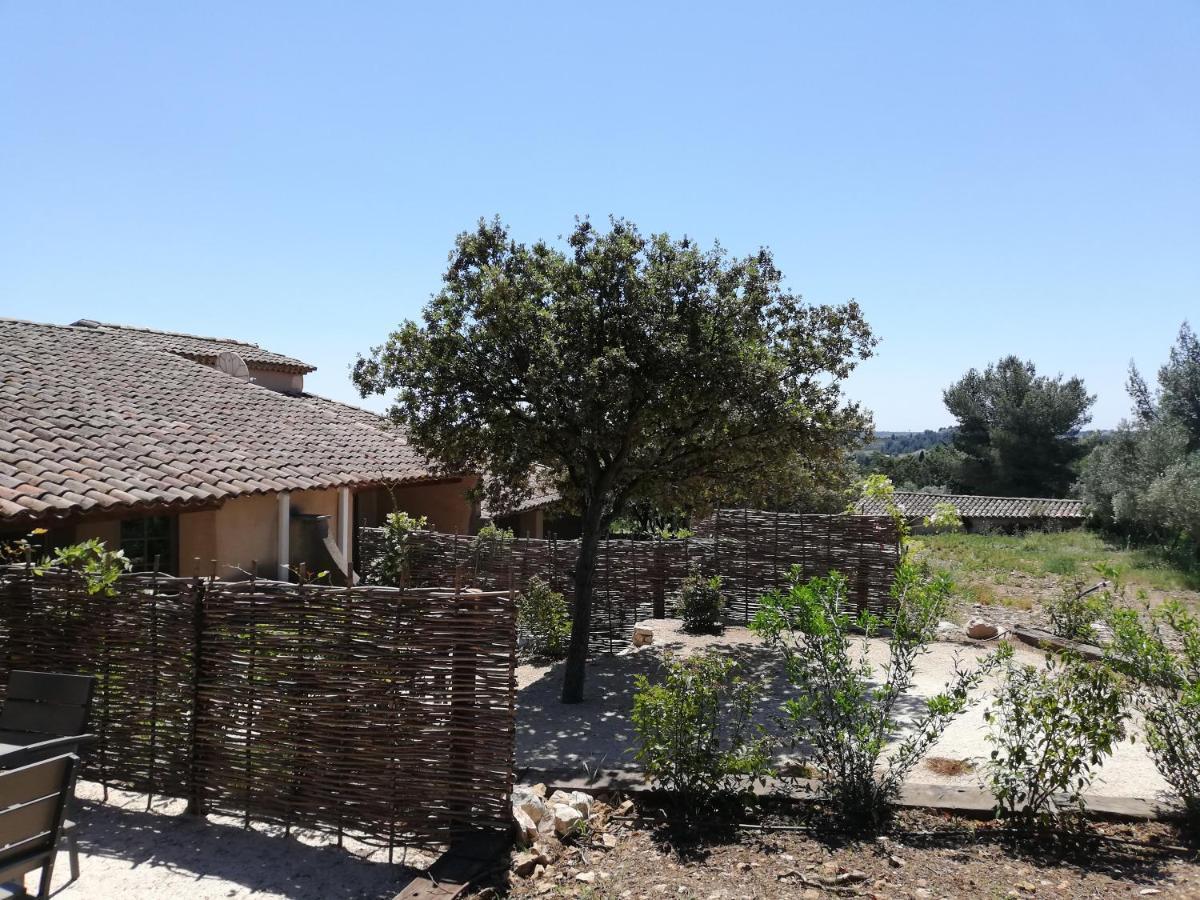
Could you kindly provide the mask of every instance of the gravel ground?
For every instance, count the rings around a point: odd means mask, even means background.
[[[159,900],[166,897],[199,900],[310,898],[342,898],[358,900],[391,900],[417,871],[433,858],[410,851],[405,864],[388,865],[386,852],[348,840],[344,849],[336,848],[329,836],[293,830],[291,838],[284,836],[281,829],[256,826],[244,831],[239,820],[213,815],[202,821],[184,814],[184,801],[156,799],[151,812],[146,811],[146,796],[112,790],[104,803],[100,785],[81,781],[76,788],[82,878],[68,886],[69,863],[65,850],[57,856],[53,886],[63,900],[116,897],[125,900]],[[33,887],[35,872],[27,882]]]
[[[684,655],[711,647],[730,654],[741,660],[744,673],[763,682],[767,702],[761,704],[760,720],[765,727],[778,731],[775,720],[790,688],[779,669],[778,657],[745,628],[731,627],[718,637],[682,634],[677,620],[654,620],[655,642],[649,646],[596,660],[589,665],[586,702],[568,706],[557,702],[562,679],[561,664],[552,667],[525,665],[518,669],[517,766],[587,776],[596,771],[637,770],[632,756],[633,734],[629,718],[633,694],[633,675],[657,671],[664,651]],[[1140,741],[1122,743],[1104,766],[1091,794],[1155,800],[1166,788]],[[995,643],[972,642],[945,641],[934,642],[918,663],[914,696],[904,712],[909,717],[921,711],[925,699],[940,691],[952,673],[956,659],[968,663],[994,648]],[[951,725],[927,756],[956,761],[985,758],[990,750],[983,717],[989,686],[994,686],[994,680],[984,687],[984,702],[973,707]],[[976,774],[945,775],[923,765],[909,779],[915,784],[978,785]],[[1014,646],[1018,661],[1041,665],[1043,653],[1019,643]],[[887,642],[872,639],[868,655],[877,666],[886,659]],[[776,766],[785,767],[794,760],[783,750],[776,757]]]

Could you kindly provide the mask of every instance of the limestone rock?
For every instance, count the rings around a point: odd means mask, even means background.
[[[654,643],[654,630],[648,626],[636,625],[633,630],[632,642],[634,647],[640,647]]]
[[[517,808],[512,811],[517,831],[517,842],[519,846],[529,846],[535,842],[539,833],[538,826],[524,810]]]
[[[579,811],[568,805],[559,805],[554,807],[554,831],[561,838],[569,835],[577,830],[584,817]]]

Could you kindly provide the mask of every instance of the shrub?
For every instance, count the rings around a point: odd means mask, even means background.
[[[1043,668],[1009,663],[985,720],[989,725],[988,740],[993,746],[985,771],[1000,816],[1027,828],[1043,828],[1063,824],[1065,814],[1084,811],[1083,795],[1103,759],[1112,753],[1113,746],[1125,736],[1125,722],[1128,717],[1118,681],[1109,668],[1090,665],[1076,657],[1047,657]]]
[[[109,551],[99,539],[94,538],[72,545],[56,548],[52,556],[43,560],[38,568],[59,567],[79,573],[84,577],[88,595],[116,596],[116,585],[120,576],[131,569],[131,564],[122,550]]]
[[[402,510],[386,515],[382,545],[379,555],[365,566],[365,577],[371,583],[407,587],[411,578],[412,569],[420,554],[420,547],[413,533],[427,529],[427,520],[425,516],[413,517]]]
[[[877,828],[886,818],[904,780],[953,719],[966,709],[984,678],[1010,650],[1003,648],[972,669],[958,668],[943,692],[928,700],[924,711],[908,728],[909,732],[882,766],[881,758],[891,736],[906,729],[901,719],[902,700],[912,688],[916,658],[933,638],[950,601],[952,585],[944,576],[933,576],[906,560],[898,568],[893,590],[894,607],[882,618],[865,612],[853,619],[846,608],[846,580],[838,573],[804,582],[800,569],[793,569],[789,588],[765,596],[752,628],[771,645],[782,649],[789,678],[797,691],[784,707],[797,745],[807,747],[811,765],[819,771],[833,812],[853,831]],[[889,659],[879,677],[867,657],[867,641],[851,635],[856,626],[869,638],[889,629]]]
[[[677,797],[686,818],[699,809],[711,806],[719,797],[740,794],[752,788],[753,780],[768,776],[768,741],[750,720],[759,695],[756,688],[736,674],[735,662],[712,652],[678,660],[667,654],[662,681],[654,682],[642,674],[636,677],[632,719],[639,746],[635,756],[649,777]]]
[[[530,581],[525,592],[517,597],[517,625],[530,637],[534,654],[552,659],[564,658],[570,638],[571,626],[566,603],[562,594],[551,590],[549,584],[535,576]]]
[[[719,633],[723,628],[724,597],[721,592],[721,576],[704,577],[694,573],[684,579],[681,588],[678,612],[682,620],[684,631],[691,633]]]
[[[478,579],[489,561],[503,557],[510,547],[514,536],[513,530],[497,527],[492,523],[488,523],[481,528],[472,540],[468,553],[468,562],[472,572]]]
[[[1059,637],[1082,642],[1092,642],[1096,640],[1096,625],[1104,619],[1111,605],[1109,593],[1085,588],[1083,582],[1076,581],[1068,585],[1063,585],[1060,596],[1047,604],[1047,612],[1051,622],[1053,633]]]
[[[1168,601],[1145,621],[1135,610],[1126,607],[1116,608],[1110,618],[1115,636],[1110,652],[1110,663],[1136,682],[1132,700],[1144,717],[1147,744],[1158,771],[1179,796],[1192,823],[1200,827],[1200,622],[1177,601]]]

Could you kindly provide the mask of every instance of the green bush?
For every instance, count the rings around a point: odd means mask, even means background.
[[[570,640],[571,626],[567,605],[562,594],[551,590],[549,584],[535,576],[530,581],[525,592],[517,597],[517,626],[530,638],[533,654],[555,660],[564,658]]]
[[[846,579],[838,573],[805,581],[799,568],[793,569],[789,588],[765,596],[752,628],[769,644],[783,651],[787,674],[797,691],[785,708],[796,745],[808,748],[808,764],[822,778],[826,798],[844,825],[854,830],[875,830],[886,818],[904,780],[953,719],[966,709],[984,678],[1010,650],[1004,647],[973,669],[959,668],[942,693],[928,700],[924,712],[911,723],[903,722],[904,699],[912,688],[916,659],[933,638],[950,602],[953,585],[945,576],[934,576],[905,560],[898,568],[893,590],[894,607],[882,618],[865,612],[853,618],[847,610]],[[867,656],[867,642],[852,632],[857,627],[869,637],[889,631],[889,658],[881,674],[875,672]],[[893,735],[909,731],[883,764],[882,755]]]
[[[1116,608],[1111,617],[1114,639],[1110,652],[1110,664],[1134,680],[1133,702],[1144,717],[1147,744],[1158,771],[1180,798],[1193,825],[1200,827],[1200,622],[1177,601],[1169,601],[1148,617],[1148,621],[1128,607]]]
[[[662,681],[653,682],[645,675],[636,676],[632,719],[638,744],[636,758],[649,778],[677,797],[685,816],[710,806],[722,796],[742,794],[752,788],[753,780],[768,776],[769,745],[760,728],[752,724],[752,715],[760,694],[754,686],[736,675],[736,663],[713,652],[679,660],[667,654]]]
[[[427,520],[425,516],[413,517],[401,510],[386,515],[382,545],[378,555],[366,564],[364,575],[368,583],[405,587],[409,586],[414,565],[419,558],[421,548],[414,534],[427,528]]]
[[[477,578],[482,576],[489,561],[502,558],[509,550],[514,537],[513,530],[499,527],[489,522],[481,528],[473,538],[468,551],[468,561],[472,574]]]
[[[721,576],[704,577],[694,573],[683,580],[678,607],[678,612],[683,624],[683,630],[690,633],[718,633],[723,630],[723,622],[724,598],[721,591]]]
[[[1046,605],[1054,635],[1067,639],[1091,643],[1097,639],[1096,625],[1104,620],[1112,606],[1113,590],[1089,590],[1081,580],[1063,585],[1059,597],[1052,600]]]
[[[1008,664],[993,703],[984,715],[989,727],[988,740],[993,746],[985,771],[1000,816],[1032,830],[1064,825],[1067,816],[1084,810],[1083,793],[1094,778],[1096,769],[1125,735],[1126,706],[1117,677],[1106,667],[1089,664],[1077,658],[1047,656],[1044,667]]]

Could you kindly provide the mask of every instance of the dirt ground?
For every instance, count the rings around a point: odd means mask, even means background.
[[[600,657],[589,664],[585,703],[567,706],[557,702],[562,678],[560,666],[523,666],[518,670],[517,769],[533,772],[523,780],[547,780],[541,773],[553,773],[562,777],[589,777],[598,772],[636,772],[638,768],[633,756],[634,736],[629,716],[632,707],[634,674],[656,672],[665,652],[683,655],[712,647],[739,660],[744,675],[761,682],[765,694],[757,720],[769,731],[778,733],[779,709],[792,690],[780,670],[778,657],[745,628],[731,627],[718,637],[682,634],[678,620],[649,621],[656,633],[653,645],[611,657]],[[990,751],[983,716],[993,679],[983,686],[981,701],[953,723],[911,777],[909,782],[950,786],[979,785],[979,775],[971,770],[970,760],[985,758]],[[1119,745],[1101,769],[1090,795],[1157,800],[1167,787],[1145,751],[1144,740],[1126,741]],[[925,699],[940,691],[952,675],[956,659],[967,663],[994,650],[997,642],[974,642],[964,638],[960,641],[938,641],[919,660],[913,694],[902,712],[907,719],[924,711]],[[1013,647],[1019,661],[1040,666],[1043,653],[1019,643]],[[872,640],[868,655],[877,666],[887,657],[886,641]],[[795,763],[795,756],[785,744],[777,753],[774,765],[782,771]]]
[[[738,898],[830,898],[844,896],[883,898],[931,898],[1138,897],[1143,896],[1200,897],[1200,866],[1195,855],[1164,848],[1177,846],[1181,836],[1165,825],[1102,825],[1096,830],[1102,839],[1080,851],[1025,850],[988,835],[988,825],[909,812],[901,817],[891,837],[855,842],[804,834],[739,832],[698,845],[671,843],[648,827],[609,823],[610,848],[597,839],[566,850],[537,877],[523,878],[513,874],[476,894],[478,898],[506,892],[513,899],[575,897],[591,900],[658,900],[662,898],[696,898],[700,900],[734,900]]]

